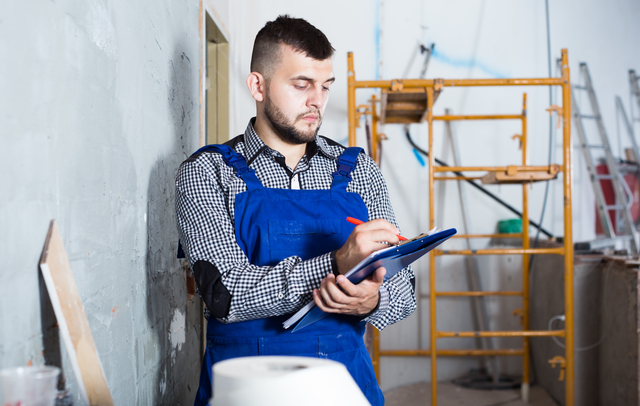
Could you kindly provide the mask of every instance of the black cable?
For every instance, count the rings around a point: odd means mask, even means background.
[[[465,181],[499,203],[512,212],[522,218],[522,213],[515,208],[492,193],[474,181],[466,179]],[[429,153],[418,146],[412,139],[409,130],[408,126],[404,126],[406,138],[414,149],[428,157]],[[550,238],[554,238],[552,234],[546,230],[542,228],[538,224],[531,220],[528,222]],[[441,166],[447,167],[451,166],[436,158],[434,158],[436,162]],[[464,173],[452,171],[455,175],[464,177]]]
[[[548,61],[548,77],[552,77],[551,56],[550,31],[549,4],[548,0],[545,0],[546,22]],[[531,297],[534,289],[534,278],[533,265],[537,255],[531,255],[528,266],[529,284],[529,297]],[[548,164],[551,165],[553,146],[553,137],[554,133],[553,124],[553,115],[550,113],[549,120],[549,143]],[[542,225],[545,213],[549,188],[549,182],[547,179],[545,186],[545,193],[543,199],[543,204],[539,221]],[[534,362],[531,362],[532,377],[531,381],[536,380],[538,371]],[[553,105],[553,87],[549,85],[549,106]],[[535,237],[532,246],[535,250],[539,241],[539,231]],[[533,359],[533,346],[529,344],[529,351],[530,359]]]
[[[548,77],[552,77],[550,35],[550,30],[549,9],[548,0],[545,0],[546,16],[547,45],[548,53]],[[553,146],[553,117],[550,113],[549,122],[549,142],[548,165],[551,165]],[[545,183],[545,191],[539,223],[542,224],[545,214],[549,188],[549,183],[548,179]],[[553,105],[553,87],[549,85],[549,105]],[[540,231],[538,231],[531,247],[536,248],[538,244]],[[529,266],[530,271],[532,268],[533,261],[536,257],[532,256]]]

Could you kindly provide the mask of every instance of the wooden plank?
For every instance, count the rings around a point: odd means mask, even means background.
[[[417,102],[395,101],[388,101],[386,110],[389,112],[401,112],[399,113],[406,112],[422,115],[426,108],[425,103],[423,102]]]
[[[40,266],[43,276],[69,357],[84,401],[91,406],[113,406],[113,402],[97,352],[96,348],[70,265],[56,222],[52,220],[47,236],[40,262]]]
[[[537,182],[556,179],[559,171],[559,166],[554,164],[550,166],[548,171],[517,171],[516,166],[511,166],[504,172],[490,172],[482,177],[482,184],[517,184]]]

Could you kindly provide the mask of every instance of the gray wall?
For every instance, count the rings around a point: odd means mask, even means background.
[[[575,391],[575,406],[615,405],[638,405],[638,324],[638,262],[628,261],[623,257],[607,257],[592,255],[578,256],[575,261],[574,273]],[[562,256],[543,255],[535,257],[530,288],[535,294],[531,302],[531,329],[546,330],[550,319],[563,313],[563,292],[564,288],[563,261]],[[559,368],[552,369],[548,361],[554,357],[565,355],[565,350],[549,338],[532,338],[531,345],[533,358],[532,369],[534,380],[543,386],[560,405],[565,405],[565,382],[559,382]],[[563,321],[557,321],[551,326],[556,329],[565,327]]]
[[[52,1],[23,0],[0,2],[0,185],[0,367],[44,363],[44,354],[55,354],[57,350],[43,347],[43,331],[48,334],[56,329],[40,316],[49,312],[38,275],[38,262],[50,219],[57,219],[111,392],[117,405],[191,404],[197,385],[200,362],[199,338],[201,311],[199,299],[188,300],[181,265],[175,258],[177,242],[173,205],[175,172],[180,162],[199,145],[199,110],[198,95],[200,60],[199,1],[144,0],[134,1],[66,0]],[[75,395],[78,391],[70,368],[64,372]]]

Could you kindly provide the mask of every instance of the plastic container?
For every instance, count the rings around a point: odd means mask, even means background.
[[[57,386],[60,369],[52,366],[40,366],[36,367],[25,367],[9,368],[0,370],[0,382],[2,386],[3,400],[0,404],[4,406],[53,406],[57,393]]]
[[[504,234],[522,234],[522,220],[519,218],[515,219],[502,220],[498,222],[498,229],[499,233]]]

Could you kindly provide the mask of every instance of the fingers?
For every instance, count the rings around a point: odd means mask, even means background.
[[[352,283],[345,277],[341,275],[336,278],[332,273],[322,280],[320,289],[313,291],[314,301],[319,308],[324,311],[330,313],[339,313],[357,315],[367,314],[377,305],[379,289],[383,282],[386,271],[382,266],[373,273],[371,278],[367,278],[356,285]]]
[[[395,226],[384,219],[381,218],[373,220],[364,223],[355,227],[365,231],[382,230],[386,230],[394,234],[399,234],[399,230]]]
[[[338,266],[338,271],[342,273],[346,272],[371,253],[386,247],[385,242],[393,244],[399,243],[398,232],[397,228],[387,221],[383,219],[376,219],[356,226],[345,243],[340,249],[336,251],[336,259]]]
[[[387,229],[374,229],[370,230],[362,229],[354,229],[353,234],[354,245],[352,249],[356,250],[360,254],[365,256],[376,250],[384,247],[384,241],[393,244],[397,244],[399,241],[397,234]],[[364,225],[359,226],[357,227],[365,226]]]
[[[336,309],[342,308],[350,303],[350,298],[342,292],[335,282],[335,277],[333,274],[329,274],[321,283],[320,293],[321,297],[326,304],[331,307]]]
[[[383,267],[379,267],[381,268],[376,269],[372,275],[371,279],[374,283],[378,284],[382,284],[384,280],[384,276],[386,275],[386,269]]]
[[[326,312],[333,313],[339,313],[344,312],[345,308],[349,306],[351,301],[350,298],[345,295],[335,283],[335,275],[330,274],[321,281],[320,289],[314,290],[313,294],[316,305]]]

